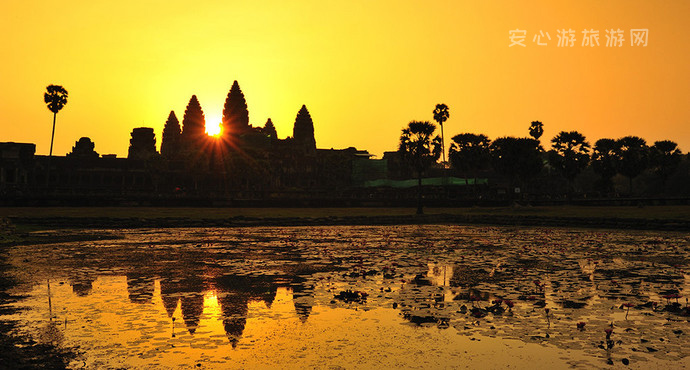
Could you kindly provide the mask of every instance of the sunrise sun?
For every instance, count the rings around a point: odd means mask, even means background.
[[[219,136],[221,132],[221,119],[216,117],[211,117],[207,120],[206,127],[206,133],[210,136]]]

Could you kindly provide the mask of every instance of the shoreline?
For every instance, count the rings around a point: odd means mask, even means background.
[[[29,216],[6,216],[14,225],[36,229],[133,229],[156,228],[213,227],[227,228],[234,227],[275,227],[298,226],[361,226],[450,224],[511,226],[573,227],[582,228],[666,231],[690,232],[690,221],[685,219],[622,217],[588,217],[514,214],[459,214],[437,213],[421,215],[365,215],[343,216],[314,216],[253,217],[239,216],[206,218],[200,217],[108,217],[87,216],[83,217]]]

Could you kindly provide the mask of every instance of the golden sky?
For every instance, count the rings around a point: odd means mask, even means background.
[[[65,155],[82,135],[92,138],[99,153],[126,156],[132,128],[145,126],[154,128],[159,146],[163,127],[170,109],[181,119],[191,95],[197,94],[209,124],[220,121],[224,100],[234,80],[238,80],[248,104],[251,125],[262,126],[270,116],[281,138],[291,135],[294,119],[302,104],[306,104],[314,121],[318,148],[358,147],[377,155],[396,148],[401,129],[411,120],[431,120],[436,103],[446,103],[451,116],[444,126],[447,144],[452,136],[461,132],[484,133],[492,139],[506,135],[527,136],[530,121],[541,120],[545,124],[544,143],[563,130],[580,130],[592,143],[602,137],[642,136],[650,143],[668,138],[677,142],[685,153],[690,149],[690,21],[690,0],[653,1],[614,0],[570,1],[460,0],[438,1],[368,0],[336,1],[320,0],[196,1],[159,0],[83,1],[0,1],[0,46],[0,141],[36,142],[38,154],[48,154],[53,116],[42,101],[47,84],[63,85],[69,92],[69,101],[57,118],[54,154]],[[606,29],[623,29],[623,47],[606,47]],[[631,46],[630,29],[648,29],[648,46]],[[574,47],[558,47],[558,31],[573,28],[576,39]],[[582,46],[583,30],[599,30],[599,47]],[[509,30],[526,30],[525,47],[510,46]],[[533,37],[541,31],[551,37],[543,47]]]

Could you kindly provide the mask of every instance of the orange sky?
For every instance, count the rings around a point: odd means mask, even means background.
[[[687,41],[690,36],[690,1],[473,1],[369,1],[189,1],[165,0],[104,2],[7,0],[0,3],[0,29],[3,54],[0,60],[0,141],[36,142],[38,154],[48,154],[53,116],[41,99],[47,85],[58,84],[69,90],[69,102],[57,117],[54,154],[65,155],[81,135],[91,137],[99,153],[126,156],[132,127],[154,127],[159,146],[163,125],[171,109],[181,120],[190,95],[197,94],[208,121],[219,121],[224,100],[234,80],[238,80],[247,100],[251,124],[261,126],[271,117],[281,138],[291,135],[295,117],[302,104],[306,104],[314,120],[318,148],[358,147],[377,155],[396,149],[400,131],[410,120],[431,120],[434,105],[442,102],[450,106],[450,118],[445,125],[446,142],[460,132],[484,133],[493,139],[503,135],[527,136],[530,121],[539,120],[545,123],[544,143],[563,130],[580,130],[592,143],[600,138],[639,135],[649,142],[666,139],[677,141],[685,153],[690,149],[690,48]],[[621,48],[606,47],[605,29],[622,28],[626,40]],[[649,28],[648,47],[630,46],[630,28]],[[573,48],[558,47],[557,29],[574,28],[577,40]],[[581,46],[583,29],[600,30],[600,47]],[[509,30],[527,30],[526,47],[509,47]],[[541,30],[552,36],[546,47],[535,44],[532,37]]]

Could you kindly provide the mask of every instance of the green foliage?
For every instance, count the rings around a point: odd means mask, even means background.
[[[232,86],[228,94],[224,105],[222,121],[222,125],[223,135],[242,135],[249,127],[249,122],[248,109],[244,95],[241,90],[237,81],[234,81]]]
[[[567,132],[563,131],[552,139],[552,146],[553,150],[549,152],[549,163],[560,172],[564,178],[572,184],[575,178],[589,163],[589,156],[590,146],[583,135],[576,131]]]
[[[543,166],[543,162],[541,157],[542,149],[540,144],[536,139],[526,138],[504,137],[495,140],[490,144],[492,163],[495,170],[510,179],[512,183],[520,183],[528,180],[539,174]]]

